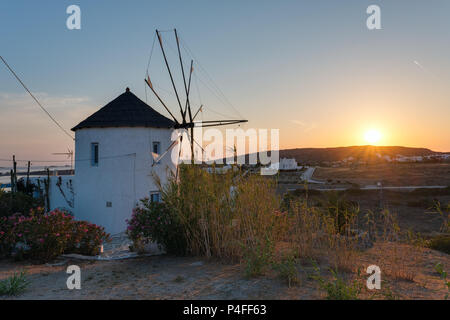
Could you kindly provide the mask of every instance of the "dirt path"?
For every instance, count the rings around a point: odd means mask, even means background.
[[[228,265],[212,262],[205,262],[197,258],[162,256],[153,256],[117,261],[92,261],[68,260],[61,266],[35,265],[27,263],[0,261],[0,279],[4,279],[19,270],[26,270],[31,284],[24,294],[13,299],[228,299],[324,299],[324,292],[318,289],[317,283],[308,277],[312,266],[300,266],[301,284],[290,288],[274,274],[270,273],[262,277],[246,280],[239,265]],[[385,247],[376,247],[362,254],[358,264],[365,267],[373,263],[385,264],[387,269],[394,260],[402,267],[414,269],[415,277],[412,282],[390,276],[383,276],[383,281],[399,299],[443,299],[446,293],[443,283],[432,267],[439,261],[448,268],[450,264],[449,256],[432,250],[426,250],[418,255],[416,260],[411,258],[409,253],[399,258],[405,261],[400,263],[397,258],[384,263],[385,255],[389,250]],[[71,263],[81,267],[82,290],[68,290],[66,284],[67,278],[66,269]],[[371,293],[366,292],[362,297],[367,298]],[[409,252],[406,250],[399,250],[396,252]]]
[[[12,275],[14,271],[22,269],[26,270],[32,283],[28,290],[17,299],[283,299],[314,298],[315,288],[290,289],[278,280],[272,277],[247,280],[243,278],[239,265],[225,265],[212,262],[205,263],[199,259],[162,256],[155,256],[119,261],[97,261],[93,262],[69,261],[63,266],[31,265],[9,262],[0,262],[0,279]],[[82,290],[68,290],[66,286],[67,276],[66,269],[69,264],[79,265],[82,271]]]

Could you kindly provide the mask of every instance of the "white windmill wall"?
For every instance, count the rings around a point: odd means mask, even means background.
[[[152,172],[158,175],[163,183],[167,181],[168,171],[175,170],[169,153],[162,159],[160,163],[152,167],[153,159],[151,154],[153,141],[159,141],[161,153],[165,151],[171,143],[171,129],[146,128],[131,127],[133,128],[119,127],[121,128],[85,128],[76,131],[75,154],[75,207],[74,214],[76,219],[89,221],[105,227],[106,231],[112,234],[118,233],[126,230],[126,224],[125,220],[130,218],[133,209],[140,199],[149,196],[152,191],[159,191],[153,179]],[[91,166],[91,143],[99,143],[99,159],[98,166]],[[107,206],[108,201],[112,206]]]

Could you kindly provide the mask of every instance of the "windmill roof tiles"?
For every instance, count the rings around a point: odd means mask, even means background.
[[[84,128],[124,127],[142,127],[165,128],[170,128],[174,126],[174,122],[159,113],[137,97],[127,88],[125,93],[123,93],[96,112],[81,122],[70,130],[75,131]]]

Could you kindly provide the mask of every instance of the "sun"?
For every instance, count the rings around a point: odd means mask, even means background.
[[[375,144],[379,142],[381,138],[381,134],[378,130],[373,129],[366,131],[366,132],[364,136],[366,141],[371,144]]]

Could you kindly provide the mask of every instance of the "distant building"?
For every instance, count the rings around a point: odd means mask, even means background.
[[[281,158],[279,164],[279,170],[296,170],[297,168],[297,163],[295,158]]]
[[[396,159],[394,159],[398,162],[419,162],[423,161],[423,156],[407,156],[397,155]]]

